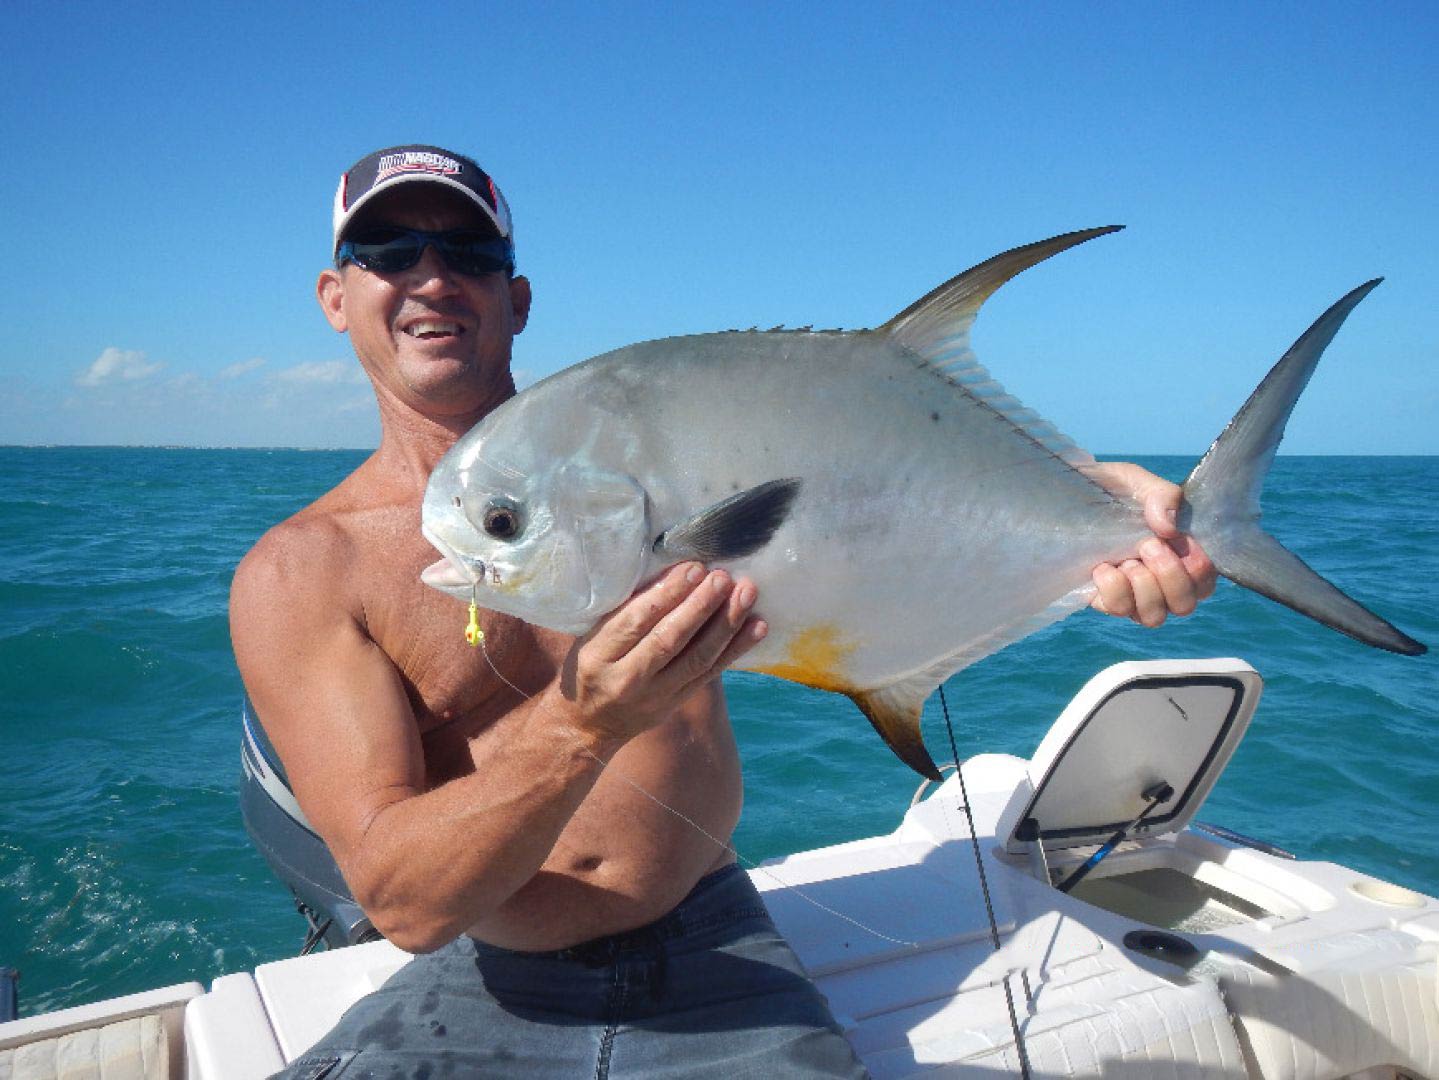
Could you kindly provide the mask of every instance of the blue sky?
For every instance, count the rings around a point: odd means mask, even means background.
[[[1201,453],[1276,358],[1328,304],[1368,277],[1387,277],[1341,332],[1297,411],[1283,450],[1294,453],[1439,453],[1439,9],[1432,4],[1109,5],[811,4],[253,4],[242,6],[10,3],[0,17],[0,134],[6,147],[0,218],[15,246],[0,293],[0,442],[368,446],[378,437],[370,395],[344,340],[328,329],[313,300],[314,278],[327,257],[330,201],[339,172],[367,150],[415,140],[470,152],[495,175],[515,211],[520,263],[536,287],[531,328],[517,341],[516,368],[528,380],[632,340],[752,325],[872,326],[945,279],[1002,249],[1075,228],[1121,222],[1129,229],[1061,256],[1008,285],[985,309],[975,334],[977,352],[1008,389],[1097,453]]]

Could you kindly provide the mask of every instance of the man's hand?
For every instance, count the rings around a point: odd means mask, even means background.
[[[1090,604],[1095,610],[1131,620],[1148,627],[1159,627],[1170,614],[1182,616],[1193,612],[1198,602],[1213,594],[1218,572],[1194,537],[1180,532],[1174,522],[1183,497],[1180,487],[1130,463],[1103,463],[1086,470],[1087,475],[1113,493],[1137,500],[1143,507],[1146,524],[1156,535],[1140,544],[1139,558],[1126,560],[1118,565],[1099,564],[1092,573],[1098,592]]]
[[[674,566],[601,621],[571,649],[560,675],[559,690],[577,718],[573,722],[581,734],[609,752],[671,715],[688,696],[759,642],[768,630],[765,622],[748,617],[758,592],[749,580],[734,581],[725,571],[707,571],[694,562]]]

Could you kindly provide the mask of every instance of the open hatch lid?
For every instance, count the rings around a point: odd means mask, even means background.
[[[1020,828],[1032,817],[1046,850],[1103,844],[1118,830],[1131,825],[1149,804],[1143,793],[1164,782],[1174,789],[1170,798],[1154,807],[1130,833],[1133,838],[1179,831],[1192,820],[1229,761],[1253,715],[1262,691],[1262,679],[1251,666],[1239,659],[1130,661],[1106,668],[1087,683],[1056,720],[1031,759],[1027,771],[1028,783],[1021,782],[998,822],[997,834],[1011,853],[1027,851],[1035,832]]]

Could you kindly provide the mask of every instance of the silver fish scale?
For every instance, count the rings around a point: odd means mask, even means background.
[[[548,460],[577,458],[633,476],[650,496],[652,523],[659,532],[727,496],[777,478],[799,477],[804,485],[788,518],[764,550],[727,566],[758,581],[771,634],[740,666],[757,670],[792,663],[792,648],[819,628],[843,667],[833,676],[858,688],[884,684],[986,644],[969,662],[1003,645],[995,628],[1026,626],[1087,583],[1094,564],[1130,552],[1146,531],[1137,508],[1120,504],[997,411],[877,332],[786,333],[714,334],[642,343],[597,357],[530,388],[512,422],[524,439],[507,438],[507,424],[494,424],[487,441],[532,460],[513,464],[522,472]],[[644,576],[661,568],[653,555]]]
[[[1079,470],[1094,460],[1006,393],[971,354],[968,335],[982,302],[1012,276],[1065,249],[1117,230],[1106,227],[1069,233],[1002,253],[949,280],[873,331],[722,333],[649,342],[620,349],[553,376],[498,408],[458,442],[433,471],[424,503],[424,529],[446,558],[424,572],[435,587],[544,625],[577,633],[625,599],[639,582],[688,550],[752,552],[722,565],[756,580],[771,633],[742,663],[747,668],[850,694],[896,753],[924,776],[939,778],[918,731],[923,700],[949,674],[1081,606],[1092,592],[1092,567],[1130,556],[1147,533],[1139,507],[1102,490]],[[1377,278],[1335,302],[1276,364],[1185,483],[1180,523],[1204,546],[1219,573],[1365,643],[1409,656],[1427,648],[1320,577],[1258,524],[1259,490],[1295,402],[1329,341]],[[483,531],[497,500],[529,524],[498,541]],[[787,516],[775,527],[773,494],[784,491]]]

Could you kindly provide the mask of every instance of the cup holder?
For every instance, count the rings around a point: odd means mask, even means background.
[[[1124,947],[1140,955],[1182,968],[1186,970],[1197,962],[1200,956],[1199,950],[1187,940],[1175,934],[1157,930],[1143,929],[1128,932],[1122,939]]]
[[[1351,892],[1371,902],[1383,905],[1397,907],[1419,908],[1425,906],[1427,898],[1421,894],[1405,888],[1382,881],[1371,880],[1358,880],[1350,884],[1349,888]]]

